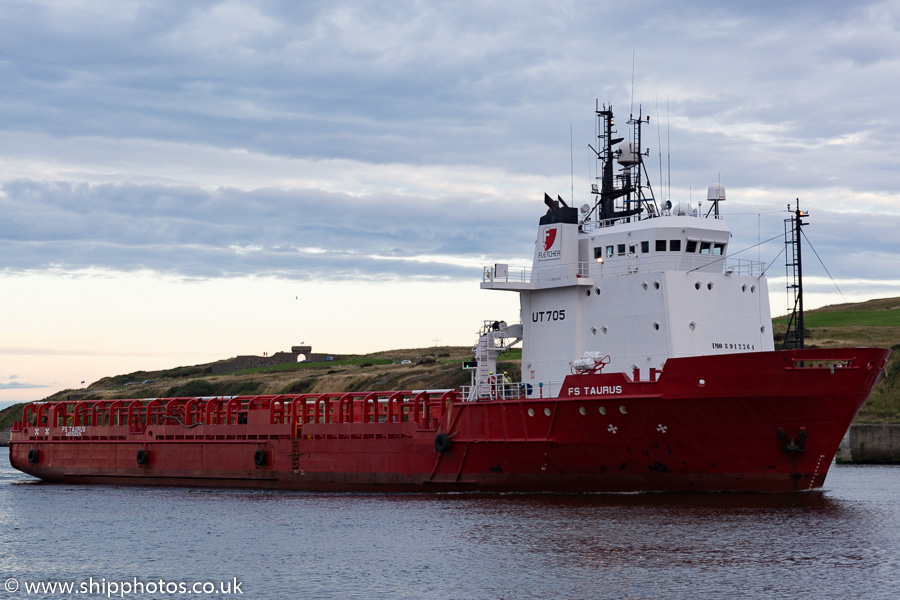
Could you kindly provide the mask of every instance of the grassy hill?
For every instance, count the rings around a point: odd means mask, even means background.
[[[336,355],[334,362],[291,364],[213,375],[210,364],[182,367],[152,372],[141,371],[102,379],[81,390],[62,390],[46,399],[97,399],[328,392],[403,389],[444,389],[469,384],[469,372],[461,369],[461,362],[472,357],[470,347],[436,347],[432,348],[391,350],[367,355]],[[829,306],[807,312],[805,316],[806,342],[808,347],[875,346],[890,348],[895,351],[873,393],[855,421],[861,423],[900,422],[900,297],[859,303]],[[512,379],[519,380],[521,351],[515,349],[502,358],[498,369],[508,371]],[[21,415],[21,404],[0,412],[0,429],[7,427]],[[772,319],[777,348],[787,327],[787,317]],[[409,364],[396,364],[408,359]]]
[[[806,347],[876,346],[893,349],[893,353],[887,364],[885,371],[867,402],[856,419],[856,423],[878,423],[887,422],[900,423],[900,374],[897,369],[900,364],[900,298],[890,298],[850,304],[833,305],[806,312],[804,316]],[[788,320],[787,316],[772,319],[777,348],[784,336]]]

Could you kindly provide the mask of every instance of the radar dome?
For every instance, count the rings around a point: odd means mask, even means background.
[[[692,216],[692,209],[689,203],[685,202],[681,202],[674,206],[673,214],[677,216]]]
[[[707,200],[710,201],[724,201],[726,197],[725,191],[725,187],[720,183],[714,183],[709,186]]]

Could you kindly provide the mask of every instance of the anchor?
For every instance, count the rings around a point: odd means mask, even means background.
[[[782,450],[790,454],[800,453],[805,451],[805,447],[804,442],[807,436],[806,427],[800,427],[799,432],[796,438],[792,437],[788,439],[784,428],[778,428],[778,437],[782,443]]]

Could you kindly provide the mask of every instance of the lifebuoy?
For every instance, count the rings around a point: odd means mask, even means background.
[[[27,456],[27,459],[30,464],[35,464],[39,462],[40,454],[38,449],[30,449]]]
[[[149,453],[146,449],[142,449],[137,451],[136,460],[138,465],[141,466],[147,465],[149,462]]]
[[[265,450],[260,450],[255,451],[254,458],[254,464],[258,467],[262,467],[266,465],[267,459],[267,454]]]
[[[448,451],[452,447],[452,442],[449,435],[445,433],[441,433],[436,436],[435,441],[435,451],[439,453],[443,453]]]

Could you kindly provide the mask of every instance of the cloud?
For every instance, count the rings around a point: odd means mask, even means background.
[[[0,389],[30,389],[48,387],[47,385],[34,384],[18,381],[19,377],[16,375],[12,375],[5,377],[6,381],[0,380]]]
[[[186,277],[219,277],[257,273],[297,279],[329,277],[468,278],[479,261],[518,255],[528,262],[543,192],[566,193],[575,178],[575,203],[590,201],[587,143],[594,143],[593,99],[612,103],[622,124],[631,110],[652,116],[641,145],[651,148],[648,173],[658,193],[671,186],[673,201],[702,198],[705,186],[721,177],[733,200],[773,209],[800,196],[826,234],[821,251],[834,264],[883,278],[897,246],[888,235],[900,210],[896,141],[900,136],[900,118],[888,110],[899,92],[895,74],[900,58],[899,10],[890,2],[816,5],[773,3],[738,5],[640,2],[642,20],[615,6],[589,2],[517,3],[316,2],[269,4],[245,2],[17,2],[1,14],[0,75],[12,92],[1,99],[0,168],[5,175],[0,198],[0,269],[17,272],[50,269],[154,270]]]
[[[75,270],[93,267],[124,271],[146,269],[192,277],[216,277],[253,274],[282,276],[297,279],[343,276],[469,277],[485,255],[503,250],[512,254],[529,254],[531,242],[519,232],[531,228],[541,210],[513,211],[507,202],[488,203],[466,198],[427,198],[390,195],[352,196],[315,190],[205,190],[194,187],[173,187],[156,184],[75,184],[68,182],[48,183],[22,180],[5,184],[0,200],[0,210],[8,216],[0,225],[0,269],[17,272],[45,269]]]

